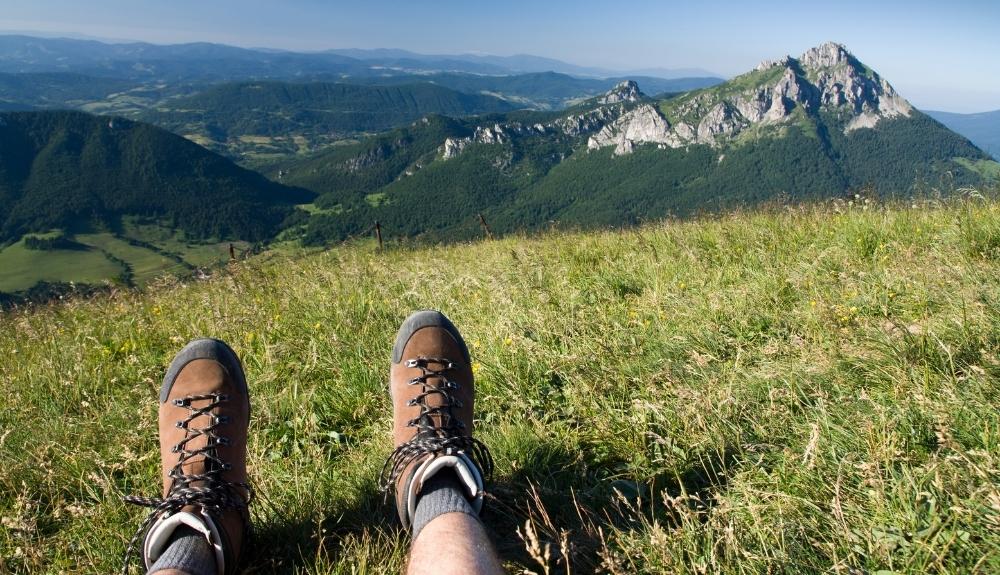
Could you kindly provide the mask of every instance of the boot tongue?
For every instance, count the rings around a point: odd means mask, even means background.
[[[186,475],[202,475],[217,468],[217,464],[213,459],[206,457],[206,453],[214,454],[214,440],[209,434],[196,434],[194,430],[203,430],[213,426],[213,416],[210,412],[194,418],[188,424],[188,433],[197,435],[186,443],[185,447],[186,451],[199,451],[181,465],[181,472]],[[201,400],[193,403],[195,407],[207,407],[212,400]],[[195,481],[191,483],[192,487],[205,485],[203,481]]]

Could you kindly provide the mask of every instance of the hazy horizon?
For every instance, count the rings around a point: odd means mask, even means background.
[[[221,0],[211,3],[183,0],[139,3],[125,0],[99,0],[82,4],[68,0],[36,0],[30,4],[8,6],[0,18],[0,31],[166,44],[204,41],[251,48],[315,51],[331,49],[401,49],[423,54],[482,54],[505,56],[524,54],[557,59],[574,65],[624,71],[655,68],[676,69],[703,69],[727,78],[749,70],[762,60],[796,55],[829,40],[841,43],[890,82],[918,108],[966,113],[1000,110],[1000,66],[994,56],[1000,52],[1000,5],[980,0],[958,1],[944,8],[929,2],[842,2],[836,5],[811,5],[788,11],[748,11],[745,5],[730,0],[699,6],[673,6],[642,0],[631,3],[628,9],[609,10],[607,5],[589,0],[540,4],[514,0],[503,5],[478,6],[451,0],[424,3],[420,6],[388,0],[371,1],[362,6],[351,3],[295,0],[279,4],[265,0]]]

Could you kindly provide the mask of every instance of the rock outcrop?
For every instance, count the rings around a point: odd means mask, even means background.
[[[852,116],[844,130],[848,132],[856,129],[874,127],[880,119],[901,116],[909,117],[912,112],[912,106],[894,90],[890,84],[876,73],[869,70],[852,56],[843,46],[835,43],[827,43],[803,53],[799,60],[808,77],[818,90],[820,105],[825,108],[846,112]]]
[[[472,142],[472,138],[454,138],[448,137],[443,144],[443,159],[447,160],[457,156]]]
[[[447,138],[440,149],[444,160],[450,159],[460,154],[472,143],[491,144],[503,144],[508,143],[516,136],[541,135],[554,128],[552,124],[547,125],[538,123],[528,125],[517,122],[510,122],[476,127],[473,136],[462,138]]]
[[[620,116],[624,112],[624,108],[620,106],[613,107],[600,107],[584,113],[571,115],[554,121],[551,126],[566,135],[574,137],[584,135],[599,130],[609,122]]]
[[[738,138],[750,128],[787,125],[793,122],[818,121],[820,113],[837,118],[844,132],[876,126],[881,119],[911,115],[913,108],[883,78],[862,64],[840,44],[827,43],[807,51],[797,59],[787,56],[778,60],[762,62],[755,70],[714,88],[690,93],[657,105],[643,102],[644,96],[634,81],[623,81],[597,100],[598,105],[591,110],[566,116],[545,124],[525,125],[515,122],[479,126],[469,138],[448,138],[440,149],[445,160],[459,155],[472,143],[504,145],[519,137],[553,134],[575,138],[587,136],[587,149],[594,150],[613,146],[616,156],[631,153],[637,145],[648,144],[676,148],[696,144],[720,147]]]
[[[616,154],[629,153],[638,143],[653,143],[674,147],[696,144],[719,146],[735,138],[751,126],[787,123],[793,119],[796,109],[801,109],[808,116],[814,116],[820,111],[829,112],[842,119],[845,132],[874,127],[880,119],[911,115],[912,107],[885,80],[859,62],[841,44],[827,43],[808,51],[797,59],[788,56],[775,61],[764,61],[753,71],[715,89],[681,97],[665,106],[673,124],[655,107],[648,105],[638,107],[610,123],[587,141],[590,150],[614,145]]]
[[[358,172],[383,160],[391,153],[391,149],[383,143],[376,147],[358,156],[349,159],[344,162],[344,168],[350,172]]]
[[[571,137],[577,137],[598,131],[612,121],[618,118],[625,112],[625,108],[620,104],[602,106],[586,112],[571,115],[546,123],[524,124],[519,122],[497,123],[485,126],[478,126],[471,137],[459,138],[447,138],[441,147],[442,158],[446,160],[458,156],[472,143],[491,144],[508,144],[514,137],[539,136],[552,133],[556,133]]]
[[[641,92],[637,83],[631,80],[627,80],[621,82],[599,99],[599,103],[604,104],[630,103],[637,102],[643,98],[644,94]]]
[[[614,145],[616,155],[623,155],[631,152],[636,144],[647,143],[657,143],[671,145],[676,144],[676,136],[672,133],[670,123],[651,104],[643,104],[619,117],[614,121],[606,125],[597,133],[588,139],[588,149],[592,150]]]

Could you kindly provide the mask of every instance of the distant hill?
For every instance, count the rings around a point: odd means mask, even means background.
[[[37,108],[72,108],[87,102],[104,99],[117,92],[124,91],[134,87],[135,83],[130,81],[88,76],[70,73],[36,73],[22,74],[0,73],[0,101],[14,102]]]
[[[0,112],[5,111],[29,111],[33,109],[31,106],[24,104],[16,102],[4,101],[0,101]]]
[[[93,116],[77,112],[12,112],[0,114],[0,243],[12,240],[26,233],[54,229],[76,230],[95,225],[114,228],[122,215],[133,214],[163,218],[192,237],[261,240],[272,236],[292,210],[291,204],[309,200],[312,195],[304,190],[286,187],[266,179],[163,129],[132,121]]]
[[[617,70],[572,64],[556,59],[524,54],[501,56],[477,54],[429,55],[404,50],[386,49],[337,49],[328,52],[361,60],[381,63],[385,65],[404,62],[409,63],[417,62],[440,69],[449,69],[439,64],[443,62],[459,62],[478,65],[486,69],[502,70],[501,75],[553,72],[581,77],[602,78],[622,76],[639,77],[646,76],[661,79],[676,79],[696,77],[716,77],[716,74],[700,68],[683,68],[679,69],[657,68],[648,68],[636,70]]]
[[[934,111],[927,111],[926,113],[952,130],[968,138],[976,145],[991,155],[996,159],[1000,160],[1000,110],[970,114],[962,114]]]
[[[236,156],[249,151],[260,153],[282,150],[293,153],[301,147],[309,148],[362,134],[382,131],[403,125],[430,114],[462,116],[512,111],[517,105],[493,96],[463,93],[430,83],[384,86],[371,86],[329,83],[251,82],[219,85],[193,96],[170,100],[139,115],[141,119],[195,139],[213,149]]]
[[[456,55],[427,55],[401,50],[334,50],[318,53],[300,53],[281,50],[249,49],[210,43],[162,45],[137,42],[127,43],[106,43],[87,39],[45,38],[22,35],[0,35],[0,72],[21,73],[69,72],[122,79],[169,81],[261,79],[293,79],[325,74],[350,77],[442,72],[505,76],[549,71],[589,78],[649,76],[670,79],[686,77],[715,77],[713,73],[698,68],[676,69],[615,70],[570,64],[559,60],[529,55],[500,56],[464,54]]]
[[[967,140],[912,107],[889,83],[838,44],[828,43],[798,57],[763,63],[756,69],[721,85],[658,100],[644,95],[635,83],[625,82],[608,93],[561,113],[516,112],[485,120],[454,122],[446,138],[436,123],[408,127],[405,137],[385,136],[297,161],[276,163],[270,174],[281,173],[284,182],[302,185],[322,194],[316,204],[327,211],[313,216],[305,233],[307,242],[318,243],[358,233],[376,219],[395,234],[456,238],[478,234],[477,214],[483,213],[497,232],[543,227],[554,221],[583,226],[623,225],[661,217],[758,204],[779,197],[802,201],[856,193],[903,197],[966,183],[979,183],[1000,167]],[[387,138],[400,145],[386,146]]]
[[[503,57],[487,55],[426,55],[400,50],[334,50],[318,53],[301,53],[279,50],[251,49],[208,43],[161,45],[142,43],[107,43],[91,40],[37,37],[21,35],[0,35],[0,73],[41,73],[68,72],[127,80],[154,81],[217,81],[251,79],[299,79],[324,75],[331,77],[350,78],[433,73],[438,72],[504,76],[551,71],[590,78],[651,76],[670,79],[682,77],[711,77],[715,74],[699,69],[671,70],[655,69],[633,72],[579,66],[553,59],[527,55]]]
[[[493,94],[529,108],[544,110],[559,110],[585,99],[605,93],[626,78],[579,78],[555,72],[538,72],[504,76],[489,76],[465,74],[443,73],[423,75],[407,75],[359,78],[354,81],[368,84],[389,85],[413,82],[432,82],[461,92],[472,93]],[[695,77],[672,79],[645,77],[631,77],[627,78],[640,83],[648,93],[657,94],[667,92],[676,93],[709,87],[721,83],[723,79],[711,77]]]
[[[262,78],[291,78],[317,74],[373,74],[370,63],[329,53],[297,53],[253,50],[209,43],[162,45],[143,43],[121,43],[111,44],[88,40],[7,35],[0,37],[0,72],[15,73],[41,73],[66,72],[127,80],[154,81],[178,81]]]
[[[10,109],[41,109],[62,110],[71,109],[95,113],[128,116],[165,100],[194,93],[204,88],[206,84],[146,82],[64,72],[43,72],[39,73],[0,73],[0,101],[10,104]]]
[[[336,208],[341,198],[363,198],[400,178],[412,173],[435,161],[442,142],[452,138],[468,137],[473,134],[471,122],[440,116],[430,116],[409,126],[367,139],[363,142],[332,147],[322,152],[292,161],[280,161],[273,166],[269,173],[273,178],[295,182],[295,185],[326,194],[322,207]]]

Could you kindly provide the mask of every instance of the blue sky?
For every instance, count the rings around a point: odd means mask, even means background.
[[[1000,1],[958,0],[947,3],[925,1],[749,2],[723,1],[682,2],[635,0],[620,2],[581,0],[479,2],[472,0],[401,1],[245,0],[3,0],[0,30],[36,31],[163,43],[209,41],[245,46],[314,50],[333,48],[402,48],[425,53],[457,53],[476,52],[503,55],[525,53],[556,58],[577,64],[623,69],[653,67],[704,68],[729,77],[747,70],[763,59],[794,55],[830,39],[845,44],[858,58],[882,74],[918,107],[960,112],[1000,109]]]

